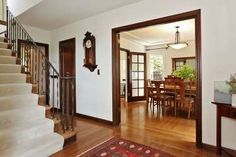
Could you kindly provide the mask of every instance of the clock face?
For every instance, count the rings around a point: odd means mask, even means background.
[[[85,44],[86,48],[91,48],[92,47],[92,43],[91,40],[87,40]]]

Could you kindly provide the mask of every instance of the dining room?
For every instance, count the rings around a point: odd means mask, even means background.
[[[137,123],[138,126],[142,128],[151,128],[155,130],[164,130],[173,135],[176,140],[192,142],[195,142],[196,134],[196,104],[197,79],[196,75],[197,71],[196,64],[195,25],[194,19],[189,19],[187,20],[152,26],[120,33],[120,85],[121,92],[120,96],[121,100],[121,124],[126,125],[132,123],[132,125]]]

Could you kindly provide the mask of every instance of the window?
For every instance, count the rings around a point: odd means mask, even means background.
[[[195,57],[184,57],[180,58],[172,58],[172,71],[174,71],[181,67],[182,66],[186,64],[191,66],[194,70],[196,69],[195,66],[195,61],[196,61]]]
[[[162,80],[163,78],[163,71],[164,67],[163,64],[164,66],[163,61],[163,56],[161,55],[150,55],[150,78],[153,80]]]

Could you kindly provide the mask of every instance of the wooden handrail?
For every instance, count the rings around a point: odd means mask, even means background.
[[[7,36],[9,44],[12,45],[12,50],[16,53],[16,57],[17,57],[21,60],[21,64],[24,69],[24,72],[30,75],[31,83],[37,86],[36,90],[36,94],[45,94],[51,96],[50,102],[53,109],[52,112],[52,118],[61,118],[62,124],[62,128],[64,132],[70,129],[74,129],[73,125],[74,107],[75,101],[74,97],[75,81],[75,77],[71,76],[61,76],[54,66],[51,63],[39,46],[35,42],[17,18],[10,12],[7,7]],[[47,87],[45,88],[49,88],[48,92],[43,90],[44,85],[46,80],[49,80],[49,84],[46,83]],[[60,107],[62,110],[61,116],[59,115],[58,110]],[[53,112],[56,108],[57,113]]]
[[[0,20],[0,25],[5,25],[6,27],[7,23],[7,22],[2,20]]]

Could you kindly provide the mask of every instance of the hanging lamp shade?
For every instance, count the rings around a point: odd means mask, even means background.
[[[175,37],[175,43],[169,44],[167,44],[168,46],[174,49],[180,49],[184,48],[188,46],[188,43],[186,42],[180,42],[180,32],[178,31],[179,27],[180,26],[176,26],[177,32],[176,30]]]

